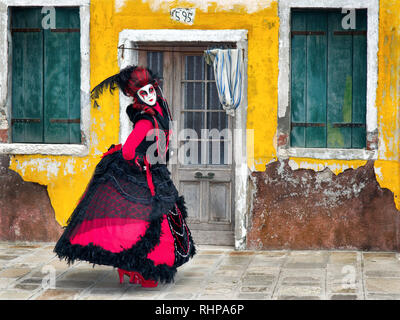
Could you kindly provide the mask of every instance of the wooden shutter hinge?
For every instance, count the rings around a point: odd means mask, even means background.
[[[17,123],[40,123],[41,121],[41,119],[39,118],[15,118],[11,119],[11,121],[12,124]]]
[[[293,37],[295,35],[324,35],[327,33],[324,31],[291,31],[291,37]]]
[[[11,31],[12,33],[21,32],[40,32],[43,30],[39,28],[12,28]]]
[[[78,28],[59,28],[57,29],[50,29],[51,32],[70,32],[68,33],[75,32],[80,32],[80,29]]]
[[[336,128],[347,127],[363,127],[367,126],[365,124],[355,123],[334,123],[333,122],[332,127]]]
[[[80,118],[75,118],[77,119],[50,119],[50,123],[80,123]]]
[[[324,123],[304,123],[296,122],[292,122],[291,125],[293,127],[324,127],[327,125]]]

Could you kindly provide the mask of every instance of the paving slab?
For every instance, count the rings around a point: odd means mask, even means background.
[[[356,264],[358,260],[358,256],[357,252],[330,252],[329,254],[328,263],[333,264],[339,264],[343,265],[350,264]]]
[[[253,285],[244,285],[240,287],[240,292],[243,293],[262,293],[271,292],[272,290],[272,282],[270,286],[263,286],[257,285],[259,286]]]
[[[400,300],[400,295],[390,294],[381,294],[371,293],[367,295],[367,299],[370,300]]]
[[[306,285],[304,284],[313,285],[318,285],[321,283],[322,279],[321,277],[313,276],[286,276],[282,278],[282,282],[281,282],[284,286],[285,284],[294,285]]]
[[[157,299],[162,293],[162,291],[156,290],[158,291],[152,290],[148,290],[148,288],[133,287],[129,287],[123,294],[123,295],[119,298],[125,300],[146,299]],[[181,297],[182,296],[188,295],[185,293],[180,293]],[[178,294],[176,293],[172,293],[176,295]]]
[[[6,269],[1,271],[0,274],[0,278],[14,278],[16,279],[21,277],[31,272],[32,270],[29,268],[18,268],[20,267],[14,268],[10,267]]]
[[[1,292],[0,295],[0,300],[27,300],[31,295],[32,297],[33,292],[24,290],[16,290],[10,289],[12,290],[6,290]]]
[[[278,300],[319,300],[321,299],[317,296],[279,296],[275,299]]]
[[[275,281],[277,278],[276,276],[272,275],[245,275],[242,279],[242,285],[270,285],[275,282]]]
[[[342,294],[335,294],[330,297],[331,300],[357,300],[359,297],[357,295],[347,294],[348,295]]]
[[[239,293],[237,296],[238,299],[245,300],[265,300],[270,299],[270,295],[263,293],[256,292],[258,293],[253,292],[251,293]]]
[[[58,289],[47,289],[47,290],[43,292],[33,299],[38,300],[74,300],[76,296],[78,296],[80,292],[79,290]]]
[[[322,290],[321,286],[299,285],[281,285],[276,292],[277,297],[278,296],[318,296],[318,297],[322,294]]]
[[[193,300],[194,298],[194,294],[190,293],[168,293],[163,296],[162,295],[162,299],[169,300]]]
[[[366,271],[365,272],[365,276],[367,277],[378,278],[376,277],[383,278],[400,278],[400,270],[368,270]]]
[[[11,284],[16,282],[16,280],[12,278],[0,278],[0,290],[3,290],[8,288]]]
[[[331,283],[329,284],[328,285],[327,292],[332,293],[343,294],[347,294],[356,293],[360,291],[361,291],[360,285],[357,283],[352,284],[344,283]]]
[[[278,267],[262,266],[256,265],[258,266],[255,266],[251,265],[246,268],[244,275],[247,276],[256,276],[273,277],[278,275],[280,270]]]
[[[400,279],[390,278],[369,278],[365,280],[366,286],[367,291],[370,293],[383,293],[396,294],[400,294]]]

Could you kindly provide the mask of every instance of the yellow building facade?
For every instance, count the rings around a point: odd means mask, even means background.
[[[233,228],[237,248],[270,248],[295,247],[286,233],[272,232],[274,222],[281,223],[279,219],[263,220],[262,216],[272,215],[274,211],[280,209],[283,214],[292,214],[283,201],[269,212],[272,200],[263,192],[262,180],[267,178],[266,167],[280,163],[285,166],[292,176],[298,172],[315,172],[314,180],[329,171],[336,177],[341,174],[354,172],[354,177],[359,183],[364,178],[356,172],[372,163],[371,168],[380,189],[388,189],[391,196],[390,213],[394,216],[390,223],[400,230],[400,2],[395,0],[364,1],[368,15],[376,14],[376,26],[369,24],[377,42],[377,46],[368,43],[368,55],[376,51],[376,56],[368,59],[368,70],[376,70],[376,81],[368,98],[367,117],[367,132],[370,123],[375,124],[367,138],[366,153],[344,153],[339,156],[333,151],[312,154],[291,152],[288,134],[280,126],[280,121],[288,117],[290,109],[284,110],[282,99],[290,93],[283,79],[285,64],[290,65],[289,56],[285,56],[284,31],[290,29],[290,22],[284,14],[295,8],[331,9],[334,1],[234,0],[193,0],[189,1],[169,0],[93,0],[89,1],[77,1],[75,5],[86,9],[81,11],[81,22],[88,19],[89,45],[87,52],[90,68],[88,79],[91,88],[107,77],[120,71],[122,50],[126,56],[133,53],[121,49],[121,33],[125,30],[160,30],[160,34],[168,34],[167,30],[245,30],[245,82],[246,98],[240,107],[244,112],[245,128],[250,133],[245,135],[247,167],[243,176],[246,194],[244,200],[233,199],[233,203],[243,211],[235,214]],[[3,134],[1,152],[9,158],[7,169],[20,175],[23,181],[39,184],[46,187],[54,217],[60,226],[64,226],[85,189],[96,165],[109,146],[121,142],[121,98],[119,94],[112,95],[107,92],[96,101],[100,107],[94,107],[94,101],[90,101],[90,107],[86,121],[87,130],[84,139],[87,149],[78,154],[35,154],[7,149],[6,145],[12,144],[10,135]],[[393,238],[393,244],[374,245],[373,239],[365,246],[361,243],[352,243],[350,238],[342,243],[333,241],[325,243],[317,236],[304,242],[303,248],[326,247],[353,247],[387,249],[393,250],[400,247],[400,239]],[[171,11],[177,8],[191,8],[194,13],[192,20],[185,23],[173,17]],[[267,232],[287,240],[279,242],[268,241],[269,237],[260,237],[264,223],[270,224]],[[3,13],[14,5],[13,1],[1,0]],[[22,230],[19,239],[35,238],[34,230],[24,237]],[[297,215],[294,230],[303,230]],[[316,220],[308,220],[306,212],[303,223],[316,224]],[[347,7],[353,1],[337,1]],[[1,128],[6,133],[11,129],[4,124]],[[299,207],[301,211],[314,210],[310,207]],[[88,92],[88,85],[81,85],[81,90]],[[359,7],[363,9],[363,1],[355,1]],[[75,6],[73,0],[62,4]],[[184,40],[190,47],[192,39],[188,38]],[[324,217],[320,223],[330,223]],[[323,237],[330,237],[329,231]],[[81,30],[86,25],[81,23]]]

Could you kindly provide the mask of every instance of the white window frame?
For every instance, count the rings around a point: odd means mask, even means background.
[[[244,80],[244,98],[240,106],[237,108],[233,122],[235,130],[238,134],[234,136],[235,144],[233,152],[234,168],[235,175],[234,184],[235,224],[234,229],[236,249],[245,249],[246,245],[246,220],[248,208],[248,183],[249,169],[247,165],[247,137],[246,132],[247,110],[247,71]],[[159,42],[175,44],[185,42],[192,42],[197,44],[200,42],[208,43],[213,42],[217,43],[224,42],[235,42],[237,49],[244,49],[244,70],[247,70],[247,35],[248,31],[239,29],[231,30],[199,30],[191,29],[187,30],[165,29],[135,30],[127,29],[121,31],[119,35],[119,42],[118,47],[135,48],[142,42],[158,44]],[[130,122],[125,112],[126,107],[132,100],[120,93],[120,142],[123,143],[126,139],[131,131]],[[118,60],[120,69],[132,64],[137,66],[138,62],[138,51],[120,49],[118,52]]]
[[[379,0],[322,0],[318,1],[310,0],[286,0],[284,1],[279,1],[279,17],[280,21],[279,56],[278,97],[278,141],[280,136],[285,136],[286,143],[277,146],[278,157],[282,158],[295,157],[301,157],[323,159],[337,159],[348,160],[359,159],[364,160],[373,159],[377,159],[378,153],[377,113],[376,98],[378,62],[377,57],[378,52],[379,30]],[[362,149],[310,148],[296,148],[290,146],[290,65],[290,16],[292,8],[314,8],[325,9],[330,8],[367,9],[367,85],[366,108],[366,129],[367,149]]]
[[[80,18],[81,81],[80,90],[81,112],[80,128],[82,140],[80,144],[71,144],[5,143],[0,143],[0,154],[32,154],[86,156],[89,153],[90,129],[90,109],[91,105],[90,96],[90,39],[89,35],[90,19],[90,0],[37,0],[32,3],[32,0],[0,0],[0,70],[3,70],[0,74],[0,129],[9,129],[11,121],[11,55],[10,51],[11,37],[9,30],[9,7],[49,6],[59,7],[68,6],[79,7]]]

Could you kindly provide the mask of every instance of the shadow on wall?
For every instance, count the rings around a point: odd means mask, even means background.
[[[0,155],[0,240],[19,241],[56,241],[61,236],[63,229],[56,221],[54,211],[51,205],[46,186],[30,182],[25,182],[18,173],[8,169],[9,165],[9,156],[5,155]]]
[[[292,170],[287,160],[267,164],[265,172],[252,172],[252,179],[255,183],[256,189],[247,237],[248,249],[350,249],[396,251],[400,251],[400,212],[396,209],[393,192],[388,189],[382,189],[376,179],[373,161],[368,161],[366,165],[355,169],[348,169],[336,176],[329,168],[319,172],[309,169]]]

